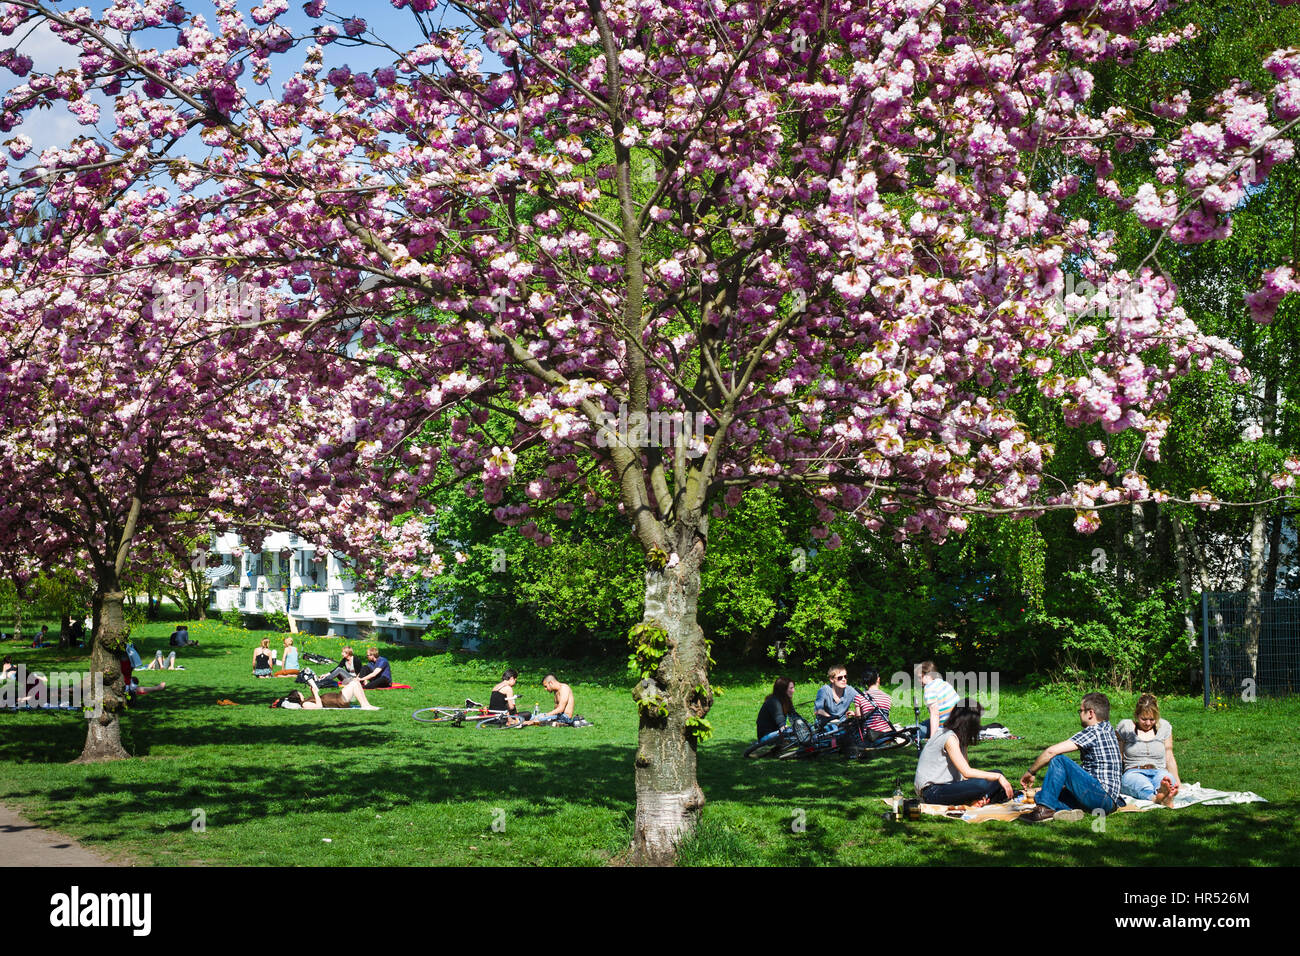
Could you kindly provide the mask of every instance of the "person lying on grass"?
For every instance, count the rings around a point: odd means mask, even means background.
[[[1122,793],[1139,799],[1150,800],[1170,808],[1180,787],[1177,765],[1173,751],[1172,730],[1169,721],[1160,718],[1157,699],[1152,694],[1143,694],[1138,699],[1133,720],[1123,720],[1115,727],[1123,768],[1121,784]]]
[[[314,698],[308,701],[301,692],[296,690],[285,697],[272,702],[271,708],[281,707],[287,709],[322,709],[331,708],[348,709],[355,700],[363,710],[378,710],[379,708],[370,704],[360,683],[356,681],[343,685],[340,691],[327,693],[322,696],[315,680],[307,681]]]
[[[982,709],[977,702],[966,699],[957,704],[950,712],[945,726],[928,741],[920,756],[914,782],[915,791],[925,803],[932,804],[983,806],[987,804],[1004,802],[1013,796],[1013,787],[1003,773],[979,770],[971,766],[967,758],[968,747],[979,739]]]
[[[176,655],[175,651],[171,651],[165,660],[161,650],[157,650],[154,659],[149,663],[145,669],[173,670],[185,668],[176,664]]]

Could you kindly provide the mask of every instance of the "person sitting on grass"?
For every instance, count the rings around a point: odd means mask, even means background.
[[[299,650],[295,647],[292,636],[285,636],[284,641],[284,655],[282,669],[275,672],[274,677],[297,676],[299,672],[298,656]]]
[[[517,695],[513,692],[517,679],[517,672],[512,669],[506,669],[503,674],[501,681],[492,688],[489,699],[488,709],[495,712],[503,712],[506,716],[506,725],[512,727],[517,725],[520,721],[517,711]]]
[[[291,709],[348,709],[354,701],[364,710],[378,710],[379,708],[370,704],[359,681],[352,681],[342,686],[340,691],[327,693],[321,696],[316,680],[307,680],[313,695],[313,700],[306,700],[303,694],[296,690],[285,697],[274,701],[270,706]]]
[[[1157,699],[1152,694],[1142,694],[1137,701],[1134,720],[1124,720],[1115,728],[1123,767],[1121,782],[1121,792],[1126,795],[1172,807],[1174,798],[1180,787],[1177,765],[1173,751],[1172,727],[1168,721],[1160,718]]]
[[[11,655],[5,655],[2,664],[0,664],[0,679],[16,679],[17,675],[17,668],[12,661]]]
[[[923,717],[920,722],[918,730],[918,738],[923,740],[937,735],[958,700],[958,695],[949,683],[945,681],[933,662],[927,660],[918,665],[914,672],[916,680],[923,689],[923,703],[929,718]]]
[[[889,719],[889,715],[892,705],[892,697],[881,689],[881,678],[879,672],[872,668],[867,668],[861,676],[861,682],[866,689],[858,693],[854,700],[852,711],[853,716],[866,719],[867,729],[888,734],[895,729]]]
[[[937,735],[929,739],[920,756],[914,782],[915,789],[919,797],[927,804],[983,806],[987,804],[1004,802],[1013,796],[1013,787],[1001,772],[979,770],[971,766],[967,758],[968,747],[979,738],[982,709],[978,703],[968,699],[962,701],[951,710],[946,724]]]
[[[569,685],[559,682],[554,674],[546,674],[542,685],[545,690],[554,694],[555,707],[547,712],[533,714],[530,720],[525,722],[526,726],[545,724],[551,724],[572,726],[574,722],[574,696]]]
[[[1020,819],[1035,823],[1054,819],[1079,820],[1088,812],[1099,810],[1108,814],[1121,805],[1121,760],[1115,731],[1108,722],[1110,703],[1105,693],[1093,692],[1082,697],[1079,709],[1082,730],[1066,740],[1045,749],[1020,780],[1026,789],[1032,786],[1038,769],[1048,767],[1037,797],[1035,809]],[[1081,751],[1082,759],[1079,764],[1064,755],[1076,750]]]
[[[847,715],[857,695],[856,691],[847,682],[847,671],[845,667],[837,664],[828,668],[828,683],[821,687],[816,696],[814,710],[816,717],[821,724],[828,724],[842,719]]]
[[[359,677],[362,672],[362,663],[355,657],[352,646],[344,646],[341,650],[341,662],[318,682],[323,686],[330,687],[349,683]]]
[[[272,674],[272,669],[276,660],[276,652],[270,648],[270,638],[262,638],[259,647],[253,650],[253,660],[254,664],[253,673],[257,678],[269,678]]]
[[[362,667],[359,677],[362,683],[371,688],[392,688],[392,680],[391,667],[388,660],[380,656],[377,648],[369,647],[366,652],[367,656],[367,661]]]
[[[199,641],[189,639],[188,625],[182,624],[177,626],[169,637],[169,644],[174,647],[185,647],[190,646],[195,647],[199,646]]]
[[[756,723],[757,739],[761,739],[782,729],[789,721],[794,713],[793,698],[795,683],[786,677],[778,677],[774,683],[772,692],[765,700],[758,715]]]

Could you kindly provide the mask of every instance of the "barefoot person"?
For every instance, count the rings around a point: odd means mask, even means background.
[[[547,674],[543,681],[543,688],[554,694],[555,705],[552,710],[538,714],[534,714],[531,720],[525,723],[532,725],[552,723],[572,726],[574,722],[574,696],[569,685],[559,682],[555,675]]]
[[[1037,796],[1035,809],[1020,819],[1030,822],[1041,822],[1054,819],[1081,819],[1086,811],[1100,810],[1108,814],[1120,806],[1121,762],[1115,731],[1108,722],[1110,703],[1105,693],[1093,692],[1084,696],[1078,709],[1082,730],[1066,740],[1045,749],[1020,780],[1025,789],[1031,787],[1038,769],[1047,767],[1042,786]],[[1064,754],[1080,750],[1082,758],[1078,764]]]
[[[914,782],[916,793],[927,804],[983,806],[988,803],[1001,803],[1013,797],[1013,787],[1001,772],[979,770],[971,766],[967,758],[967,750],[979,737],[982,709],[978,703],[968,699],[962,701],[951,710],[946,724],[937,735],[929,739],[920,756]]]
[[[1170,808],[1180,787],[1177,765],[1173,751],[1172,727],[1168,721],[1160,718],[1157,699],[1150,694],[1143,694],[1138,699],[1133,720],[1124,720],[1115,728],[1123,766],[1121,785],[1122,793],[1140,799],[1151,800]]]
[[[370,704],[359,681],[353,681],[343,685],[338,692],[328,693],[322,697],[315,680],[307,680],[313,695],[313,700],[307,700],[300,691],[294,691],[285,697],[272,703],[272,707],[281,707],[287,709],[338,709],[349,708],[354,701],[364,710],[378,710],[379,708]]]

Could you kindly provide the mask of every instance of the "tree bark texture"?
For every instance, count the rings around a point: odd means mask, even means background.
[[[1168,517],[1173,532],[1174,544],[1173,551],[1176,565],[1180,594],[1183,606],[1183,625],[1189,648],[1195,649],[1198,645],[1198,632],[1193,613],[1194,596],[1187,552],[1186,538],[1179,518],[1175,514]]]
[[[92,641],[91,667],[93,672],[103,676],[103,692],[102,711],[87,721],[87,736],[82,755],[74,762],[87,763],[126,758],[130,756],[122,745],[120,734],[120,716],[125,703],[126,687],[120,664],[126,655],[127,628],[124,616],[124,593],[115,589],[97,593],[95,599],[97,618]]]
[[[708,679],[708,646],[697,620],[702,548],[673,568],[647,571],[642,641],[662,640],[664,653],[657,668],[637,685],[633,693],[639,705],[640,721],[635,767],[637,805],[631,854],[633,863],[653,865],[671,864],[681,839],[694,829],[705,797],[696,780],[698,726],[690,723],[692,719],[702,720],[712,705],[712,694]],[[647,636],[646,628],[662,637]]]

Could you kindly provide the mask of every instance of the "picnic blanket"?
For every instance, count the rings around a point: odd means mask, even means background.
[[[401,684],[392,684],[391,686],[385,687],[366,687],[367,692],[381,690],[400,690],[413,689],[411,685]]]
[[[981,823],[991,821],[1013,821],[1034,808],[1035,804],[1025,802],[1023,794],[1018,793],[1013,801],[1000,804],[991,804],[975,809],[951,809],[947,806],[921,803],[921,814],[959,820],[969,823]],[[1198,783],[1184,783],[1176,796],[1173,809],[1199,804],[1217,806],[1257,802],[1267,802],[1267,800],[1250,791],[1221,791],[1203,787]],[[1151,801],[1125,797],[1126,804],[1115,812],[1141,812],[1155,808],[1168,809]],[[892,807],[892,798],[882,798],[882,802]]]
[[[1185,782],[1180,785],[1178,793],[1175,795],[1172,808],[1165,807],[1152,801],[1126,797],[1127,805],[1124,810],[1143,811],[1157,808],[1164,809],[1178,809],[1199,804],[1217,806],[1269,801],[1251,791],[1223,791],[1201,786],[1199,782],[1190,784]]]

